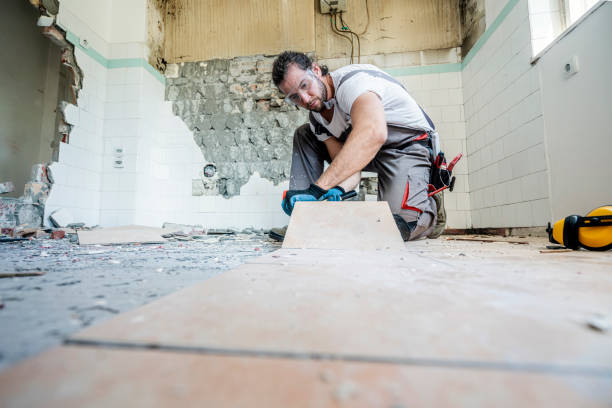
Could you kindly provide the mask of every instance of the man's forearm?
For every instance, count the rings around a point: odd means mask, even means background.
[[[342,182],[338,184],[341,187],[347,192],[351,190],[354,190],[358,185],[361,179],[361,171],[359,171],[354,174]]]
[[[358,175],[363,168],[373,159],[380,148],[383,142],[372,137],[366,129],[363,133],[353,131],[343,146],[342,150],[337,154],[330,165],[315,183],[322,188],[327,189],[340,185],[344,187],[341,183],[351,180],[357,185],[359,181]]]

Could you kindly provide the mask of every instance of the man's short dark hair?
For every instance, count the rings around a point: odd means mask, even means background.
[[[274,84],[278,88],[280,84],[284,79],[288,69],[291,64],[295,64],[304,70],[312,67],[313,61],[304,53],[292,51],[283,51],[275,60],[273,64],[272,76]],[[327,66],[320,66],[323,75],[327,75],[328,71]]]

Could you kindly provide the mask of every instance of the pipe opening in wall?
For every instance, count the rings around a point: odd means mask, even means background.
[[[209,164],[204,167],[203,172],[204,176],[209,178],[214,176],[216,173],[216,168],[213,164]]]

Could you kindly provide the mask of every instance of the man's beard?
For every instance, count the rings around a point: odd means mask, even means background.
[[[324,102],[327,101],[327,90],[322,80],[317,77],[315,77],[321,93],[320,102],[321,102],[319,107],[314,109],[311,110],[318,113],[319,113],[325,109]]]

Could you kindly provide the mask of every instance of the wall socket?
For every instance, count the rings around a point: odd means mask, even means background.
[[[580,70],[578,58],[577,56],[573,56],[570,58],[564,63],[563,68],[564,73],[566,77],[569,77],[577,73]]]
[[[328,14],[332,11],[337,12],[343,12],[347,11],[347,0],[320,0],[320,9],[322,14]]]
[[[124,168],[124,149],[121,147],[114,147],[112,151],[112,155],[113,165],[114,168]]]

